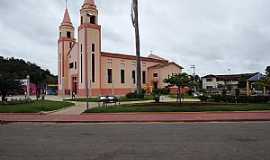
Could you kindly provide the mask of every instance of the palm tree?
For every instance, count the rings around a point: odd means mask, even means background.
[[[131,14],[133,26],[135,29],[136,48],[136,53],[137,69],[137,93],[140,94],[142,89],[141,82],[141,64],[140,47],[140,39],[139,26],[138,9],[138,0],[133,0],[132,5],[132,9]]]

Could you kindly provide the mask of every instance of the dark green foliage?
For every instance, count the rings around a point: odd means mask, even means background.
[[[203,112],[228,111],[257,111],[270,110],[270,105],[268,104],[226,104],[218,103],[220,104],[214,103],[185,103],[181,104],[177,103],[142,103],[138,104],[129,104],[106,108],[104,107],[95,108],[87,110],[86,113],[111,113],[132,112]]]
[[[206,102],[207,102],[209,98],[210,97],[208,97],[204,95],[197,97],[201,100],[199,101]]]
[[[6,96],[12,94],[21,93],[23,92],[21,84],[19,81],[11,78],[13,76],[9,74],[10,73],[4,74],[0,72],[0,94],[2,97],[2,102],[8,101],[6,100]]]
[[[269,77],[270,77],[270,66],[267,66],[266,69],[266,76]]]
[[[179,74],[170,76],[170,77],[164,80],[164,82],[170,84],[172,86],[176,86],[178,87],[177,96],[177,101],[182,102],[182,99],[181,88],[188,87],[194,86],[193,85],[192,76],[190,76],[186,73],[181,73]]]
[[[60,109],[71,106],[75,105],[74,104],[69,102],[53,101],[49,101],[45,100],[43,101],[35,101],[31,103],[26,104],[8,105],[1,105],[0,103],[0,113],[35,113],[52,111]]]
[[[213,95],[215,96],[210,96],[212,97],[208,100],[210,101],[217,102],[234,103],[266,103],[270,102],[270,97],[268,96],[227,96],[217,95]]]
[[[241,75],[238,85],[238,88],[242,88],[240,89],[245,88],[246,88],[247,83],[247,79],[249,79],[243,75]]]
[[[128,93],[126,96],[126,98],[131,99],[144,99],[145,95],[145,91],[143,90],[140,92],[136,92],[138,91]]]
[[[0,102],[0,105],[4,106],[7,105],[14,105],[29,104],[35,102],[30,99],[25,99],[17,100],[19,99],[15,99],[7,102]]]
[[[35,64],[30,63],[20,59],[10,58],[4,59],[6,58],[1,57],[0,60],[0,81],[1,93],[2,97],[15,91],[18,95],[20,93],[19,90],[21,90],[21,85],[18,80],[22,79],[26,79],[26,75],[30,75],[30,79],[31,83],[33,83],[37,85],[37,91],[35,92],[40,93],[45,88],[45,84],[57,84],[57,76],[52,75],[49,70],[44,70]]]
[[[1,68],[0,72],[3,73],[7,74],[8,73],[14,75],[10,77],[14,77],[18,79],[25,79],[27,75],[30,75],[31,82],[37,84],[43,83],[52,84],[57,84],[57,76],[52,75],[49,70],[44,70],[40,67],[35,64],[29,62],[25,62],[25,61],[21,59],[9,58],[8,59],[0,58],[0,68]]]

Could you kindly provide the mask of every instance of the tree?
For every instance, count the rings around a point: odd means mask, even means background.
[[[133,26],[135,29],[136,48],[136,53],[137,69],[137,94],[140,94],[142,92],[141,79],[141,64],[140,47],[140,38],[139,25],[138,4],[138,0],[133,0],[132,5],[132,9],[131,14]]]
[[[266,69],[266,76],[269,77],[270,77],[270,66],[267,66]]]
[[[7,95],[12,94],[19,92],[23,91],[22,90],[22,86],[20,82],[21,81],[15,80],[15,76],[17,75],[13,75],[9,73],[0,73],[0,93],[2,100],[2,102],[8,101],[6,99]]]
[[[245,89],[247,84],[247,80],[248,80],[246,76],[242,75],[241,76],[238,84],[238,88],[243,89],[244,87]]]
[[[181,73],[179,74],[170,76],[170,77],[164,80],[164,82],[169,84],[171,86],[177,86],[177,102],[183,103],[182,102],[182,96],[181,89],[184,87],[191,87],[193,85],[192,81],[191,76],[190,76],[186,73]]]
[[[269,89],[270,87],[270,77],[264,76],[266,77],[264,77],[260,80],[256,82],[256,85],[261,88],[263,88],[263,91],[265,95],[266,93],[266,89]]]
[[[17,86],[16,80],[25,79],[27,75],[30,75],[30,82],[36,84],[38,96],[40,92],[44,92],[46,87],[45,87],[47,83],[53,84],[57,84],[57,76],[52,75],[49,70],[45,70],[41,69],[42,68],[37,65],[29,62],[25,62],[24,60],[20,59],[10,58],[6,58],[0,57],[0,73],[2,76],[2,84],[14,84],[14,86]],[[15,88],[13,87],[12,91]]]

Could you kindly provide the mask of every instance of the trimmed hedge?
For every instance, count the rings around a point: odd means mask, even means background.
[[[225,96],[219,95],[215,95],[210,97],[207,100],[207,101],[216,102],[234,103],[269,103],[270,101],[270,96]]]

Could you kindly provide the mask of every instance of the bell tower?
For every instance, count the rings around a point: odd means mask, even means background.
[[[85,0],[81,8],[80,13],[80,24],[78,36],[79,54],[79,94],[82,96],[94,96],[98,95],[101,87],[100,80],[100,68],[101,46],[101,27],[98,23],[98,11],[94,0]]]
[[[68,74],[68,53],[71,49],[74,42],[75,44],[74,33],[74,28],[69,15],[68,9],[66,7],[63,20],[59,27],[59,31],[58,48],[58,66],[58,95],[63,95],[70,94],[70,90],[68,86],[69,82],[68,81],[69,72]]]

